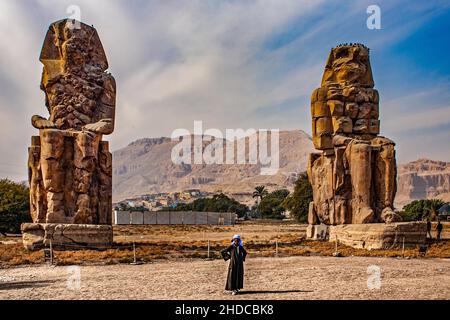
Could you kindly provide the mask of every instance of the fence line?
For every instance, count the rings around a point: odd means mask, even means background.
[[[138,253],[138,249],[148,246],[153,246],[154,244],[144,242],[140,243],[134,241],[127,244],[116,244],[112,246],[103,248],[96,246],[92,246],[79,244],[55,243],[52,241],[43,247],[44,261],[52,265],[57,264],[58,256],[54,254],[55,251],[66,250],[92,249],[97,250],[104,250],[108,249],[113,250],[120,250],[127,249],[131,251],[129,257],[131,261],[130,264],[135,265],[145,263],[145,257],[143,252]],[[209,260],[220,259],[220,249],[227,247],[223,243],[223,241],[217,240],[211,240],[207,238],[203,238],[202,245],[191,250],[187,249],[182,249],[183,253],[188,254],[193,250],[197,258],[199,252],[202,257]],[[278,239],[251,244],[257,248],[252,249],[258,251],[257,247],[264,246],[269,252],[273,252],[276,257],[280,257],[280,246],[283,246],[287,244],[293,244],[290,242],[279,242]],[[163,243],[161,244],[157,244],[157,246],[167,246]]]

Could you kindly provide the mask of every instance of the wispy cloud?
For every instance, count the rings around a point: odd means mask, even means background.
[[[390,134],[419,132],[424,133],[424,130],[433,130],[446,125],[450,125],[450,94],[448,85],[444,80],[440,83],[433,87],[422,90],[413,92],[400,97],[393,98],[382,103],[383,107],[382,123],[385,130]]]
[[[442,107],[435,107],[432,109],[428,108],[422,111],[413,113],[406,113],[400,117],[388,119],[385,122],[385,126],[388,127],[390,131],[397,132],[406,132],[416,130],[420,130],[427,129],[450,124],[450,106],[446,106]]]
[[[176,128],[192,129],[194,120],[202,120],[207,127],[224,128],[260,128],[303,129],[310,133],[309,97],[312,90],[319,85],[322,71],[329,49],[338,43],[362,41],[371,46],[378,58],[375,71],[378,88],[383,88],[385,76],[395,73],[395,69],[385,67],[384,60],[397,63],[387,50],[439,15],[433,4],[428,2],[407,7],[405,1],[380,1],[384,19],[382,31],[368,31],[365,26],[367,1],[264,0],[256,1],[206,1],[80,0],[75,3],[80,6],[82,20],[97,27],[110,62],[110,70],[118,82],[117,125],[115,133],[109,138],[114,150],[137,138],[168,135]],[[44,36],[49,24],[68,15],[66,11],[72,0],[1,0],[0,5],[0,123],[0,174],[23,180],[26,176],[27,148],[31,135],[37,133],[30,125],[30,117],[34,114],[46,115],[43,94],[39,89],[41,67],[38,58]],[[430,90],[437,84],[431,83],[424,87],[428,99],[434,97],[433,103],[425,105],[423,110],[417,103],[408,117],[404,113],[411,103],[401,90],[382,106],[382,120],[386,135],[391,134],[402,140],[403,134],[409,130],[406,124],[424,119],[436,126],[445,121],[448,108],[443,96],[448,84],[441,85],[435,97]],[[409,159],[413,152],[400,147],[399,157]],[[443,154],[429,145],[430,157]],[[445,75],[440,75],[434,80],[441,84]]]

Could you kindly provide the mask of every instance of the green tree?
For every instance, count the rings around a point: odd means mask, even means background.
[[[430,200],[426,200],[427,202],[425,207],[428,215],[431,219],[436,219],[438,216],[438,211],[444,204],[445,206],[445,202],[439,199],[432,199]]]
[[[117,205],[116,205],[114,209],[120,211],[127,211],[140,212],[144,212],[149,211],[149,209],[142,205],[138,206],[131,206],[127,203],[126,202],[122,202]]]
[[[29,188],[22,184],[16,183],[8,179],[0,179],[0,233],[20,233],[20,224],[27,222],[31,222],[29,196]]]
[[[253,193],[253,198],[255,198],[260,201],[262,201],[265,196],[269,194],[265,186],[257,186],[256,188],[255,186],[255,191]]]
[[[415,200],[410,203],[403,208],[402,217],[407,221],[413,221],[422,220],[425,218],[434,218],[437,216],[437,212],[445,203],[444,201],[437,199],[431,199],[429,200]]]
[[[312,200],[313,202],[313,190],[306,173],[301,173],[297,181],[296,181],[293,193],[288,196],[281,205],[287,210],[288,210],[297,221],[302,223],[306,223],[308,218],[309,205]]]
[[[229,212],[236,213],[239,217],[243,217],[249,211],[248,207],[229,197],[222,193],[213,196],[212,198],[201,198],[197,199],[190,203],[186,204],[178,204],[176,208],[163,208],[164,211],[187,211],[210,212]]]
[[[127,203],[123,202],[122,202],[117,205],[116,204],[115,210],[122,211],[130,211],[130,207]]]
[[[283,219],[285,210],[283,206],[281,205],[289,194],[289,191],[285,189],[281,189],[268,194],[263,197],[258,206],[258,210],[262,217],[268,219]]]

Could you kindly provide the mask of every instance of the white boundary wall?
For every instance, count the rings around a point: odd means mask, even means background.
[[[114,224],[119,225],[234,225],[238,216],[234,213],[201,212],[183,211],[154,211],[140,212],[120,211],[114,210]]]

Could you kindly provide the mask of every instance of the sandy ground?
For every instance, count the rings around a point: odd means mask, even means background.
[[[306,231],[307,225],[303,224],[284,224],[280,223],[266,224],[246,223],[233,226],[169,226],[165,225],[127,226],[114,226],[114,241],[120,243],[141,242],[168,241],[172,242],[181,241],[207,240],[216,241],[230,240],[234,234],[239,233],[242,238],[250,239],[255,242],[273,240],[278,236],[294,234],[298,236],[306,236]]]
[[[199,260],[171,262],[167,261],[138,265],[83,266],[80,269],[81,280],[79,289],[72,269],[65,267],[35,266],[4,269],[0,270],[0,299],[272,299],[450,299],[450,259],[410,259],[355,257],[340,258],[314,257],[265,258],[249,258],[246,264],[245,287],[241,295],[233,296],[223,291],[227,268],[226,263],[220,260],[209,261]],[[372,289],[368,289],[368,280],[373,279],[373,274],[368,274],[368,266],[377,265],[381,271],[381,287]],[[69,282],[73,287],[67,287]]]

